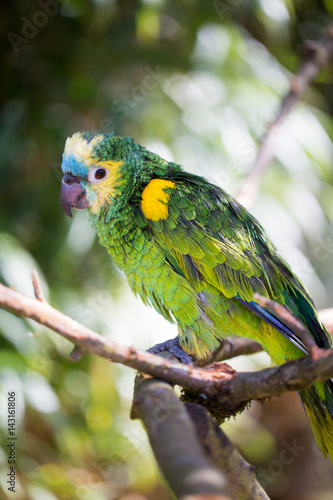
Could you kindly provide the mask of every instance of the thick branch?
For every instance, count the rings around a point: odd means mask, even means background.
[[[286,392],[293,391],[298,391],[312,385],[317,382],[330,379],[333,375],[333,350],[331,349],[326,351],[327,355],[315,361],[309,356],[285,363],[281,366],[265,369],[258,372],[246,372],[238,373],[231,379],[223,380],[215,386],[215,397],[218,403],[226,408],[230,408],[237,407],[241,401],[245,402],[256,399],[264,399],[278,396]]]
[[[228,480],[228,485],[232,498],[242,499],[263,500],[267,500],[268,497],[257,480],[252,466],[247,462],[243,458],[224,433],[219,426],[202,406],[187,402],[186,406],[196,430],[196,434],[206,452],[216,465],[224,471]]]
[[[227,365],[219,363],[215,363],[206,368],[196,368],[178,363],[172,362],[152,354],[130,347],[124,346],[113,341],[106,339],[56,310],[45,302],[29,298],[5,286],[0,284],[0,307],[18,316],[31,318],[55,331],[75,344],[82,354],[89,352],[133,368],[153,376],[202,394],[219,402],[232,414],[246,401],[276,396],[288,391],[297,391],[319,381],[325,380],[333,377],[333,351],[328,350],[326,356],[316,360],[307,357],[287,363],[279,367],[271,368],[253,373],[237,373]]]
[[[143,423],[149,438],[150,443],[156,459],[170,487],[178,499],[191,495],[215,495],[218,500],[231,500],[228,494],[228,485],[227,480],[222,470],[217,468],[209,458],[198,440],[195,428],[186,410],[185,406],[174,393],[173,388],[164,382],[154,379],[147,379],[143,380],[137,377],[135,386],[132,416],[140,419]]]
[[[333,24],[329,24],[326,33],[326,38],[319,44],[312,43],[306,46],[306,56],[298,72],[293,78],[290,85],[290,90],[281,103],[280,109],[276,118],[267,131],[263,139],[255,161],[247,176],[241,182],[236,198],[241,204],[247,208],[251,206],[256,196],[262,174],[268,166],[274,157],[276,140],[280,134],[284,123],[292,108],[298,103],[305,91],[308,85],[312,83],[326,64],[327,64],[333,53]]]

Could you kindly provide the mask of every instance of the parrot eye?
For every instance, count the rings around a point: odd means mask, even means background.
[[[88,178],[89,182],[93,183],[97,183],[104,179],[107,176],[108,172],[105,168],[100,167],[96,167],[96,168],[91,169],[89,173],[88,174]]]
[[[95,179],[99,179],[97,180],[103,179],[106,175],[106,170],[102,168],[100,168],[95,171]]]

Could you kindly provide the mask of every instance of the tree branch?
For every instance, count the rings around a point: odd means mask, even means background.
[[[290,328],[301,341],[308,351],[310,353],[316,345],[314,338],[310,334],[308,330],[303,326],[291,312],[291,311],[284,306],[257,293],[255,293],[253,297],[254,301],[259,303],[262,307],[266,308],[272,312],[282,320],[284,325]]]
[[[235,198],[245,207],[249,208],[252,204],[257,194],[261,178],[265,170],[273,159],[276,140],[280,133],[283,125],[292,108],[298,103],[305,91],[308,85],[312,83],[332,56],[333,52],[333,23],[331,23],[326,30],[326,36],[322,43],[308,42],[305,46],[305,54],[304,61],[298,72],[292,79],[290,85],[290,90],[281,103],[280,109],[276,118],[270,125],[262,141],[254,163],[249,172],[242,181]]]
[[[219,500],[231,500],[228,493],[228,483],[223,471],[213,464],[198,440],[195,428],[186,410],[185,406],[174,393],[172,387],[163,381],[152,379],[143,379],[137,376],[135,386],[132,413],[132,418],[138,418],[142,421],[146,431],[157,462],[167,482],[178,499],[191,495],[217,495]]]
[[[212,406],[217,402],[225,408],[227,414],[231,415],[237,412],[247,401],[277,396],[288,391],[297,391],[319,381],[325,380],[333,377],[333,350],[327,350],[327,355],[316,360],[307,357],[292,361],[281,366],[262,370],[258,372],[238,373],[229,366],[223,363],[215,363],[205,368],[197,368],[170,361],[144,351],[131,347],[124,346],[101,336],[51,307],[48,303],[29,298],[18,292],[0,284],[0,307],[18,316],[30,318],[57,332],[62,336],[74,343],[82,354],[92,353],[130,367],[153,376],[181,386],[199,394],[204,394],[206,398],[210,399]]]
[[[240,405],[241,402],[246,402],[257,399],[258,400],[275,397],[290,391],[299,391],[316,383],[330,379],[333,375],[333,349],[326,350],[326,356],[315,360],[308,356],[299,359],[294,361],[287,362],[277,367],[269,368],[255,372],[247,372],[237,373],[233,378],[226,378],[223,372],[221,383],[215,383],[215,388],[211,384],[210,387],[212,396],[219,404],[225,408],[230,408],[230,411]]]
[[[58,333],[76,346],[74,360],[77,360],[77,350],[82,355],[88,353],[95,354],[99,356],[160,378],[165,378],[165,373],[171,370],[174,374],[170,383],[177,383],[177,375],[182,379],[182,373],[187,373],[189,367],[176,363],[171,362],[149,353],[132,347],[126,346],[105,338],[55,309],[46,302],[30,298],[0,283],[0,307],[17,316],[24,318],[30,318]]]
[[[186,403],[186,407],[189,414],[196,429],[196,435],[209,456],[217,466],[223,470],[228,480],[228,485],[231,496],[238,499],[267,500],[268,497],[257,480],[253,468],[241,455],[233,445],[219,426],[202,406],[191,403]]]
[[[253,354],[259,352],[263,350],[262,346],[257,342],[253,340],[247,338],[235,337],[227,337],[221,341],[219,348],[214,352],[206,359],[204,363],[205,365],[213,362],[217,362],[227,360],[240,355],[244,355]]]
[[[136,377],[132,413],[132,418],[138,418],[142,421],[147,432],[154,455],[170,487],[178,498],[191,495],[218,495],[218,499],[241,498],[250,498],[254,500],[268,500],[267,496],[256,479],[253,468],[242,457],[204,408],[192,403],[181,403],[168,383],[154,379],[145,379],[143,375]]]

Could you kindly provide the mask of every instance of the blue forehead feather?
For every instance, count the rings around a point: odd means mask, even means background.
[[[78,161],[75,157],[74,155],[68,155],[64,153],[63,156],[62,167],[62,171],[65,173],[71,173],[77,177],[86,178],[89,170],[86,164],[82,161]]]

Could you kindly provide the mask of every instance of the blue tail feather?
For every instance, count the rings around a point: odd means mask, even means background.
[[[308,354],[308,351],[300,339],[285,325],[276,317],[273,314],[266,310],[254,301],[248,302],[244,300],[237,296],[237,299],[249,309],[263,319],[277,330],[304,353],[304,354]]]

